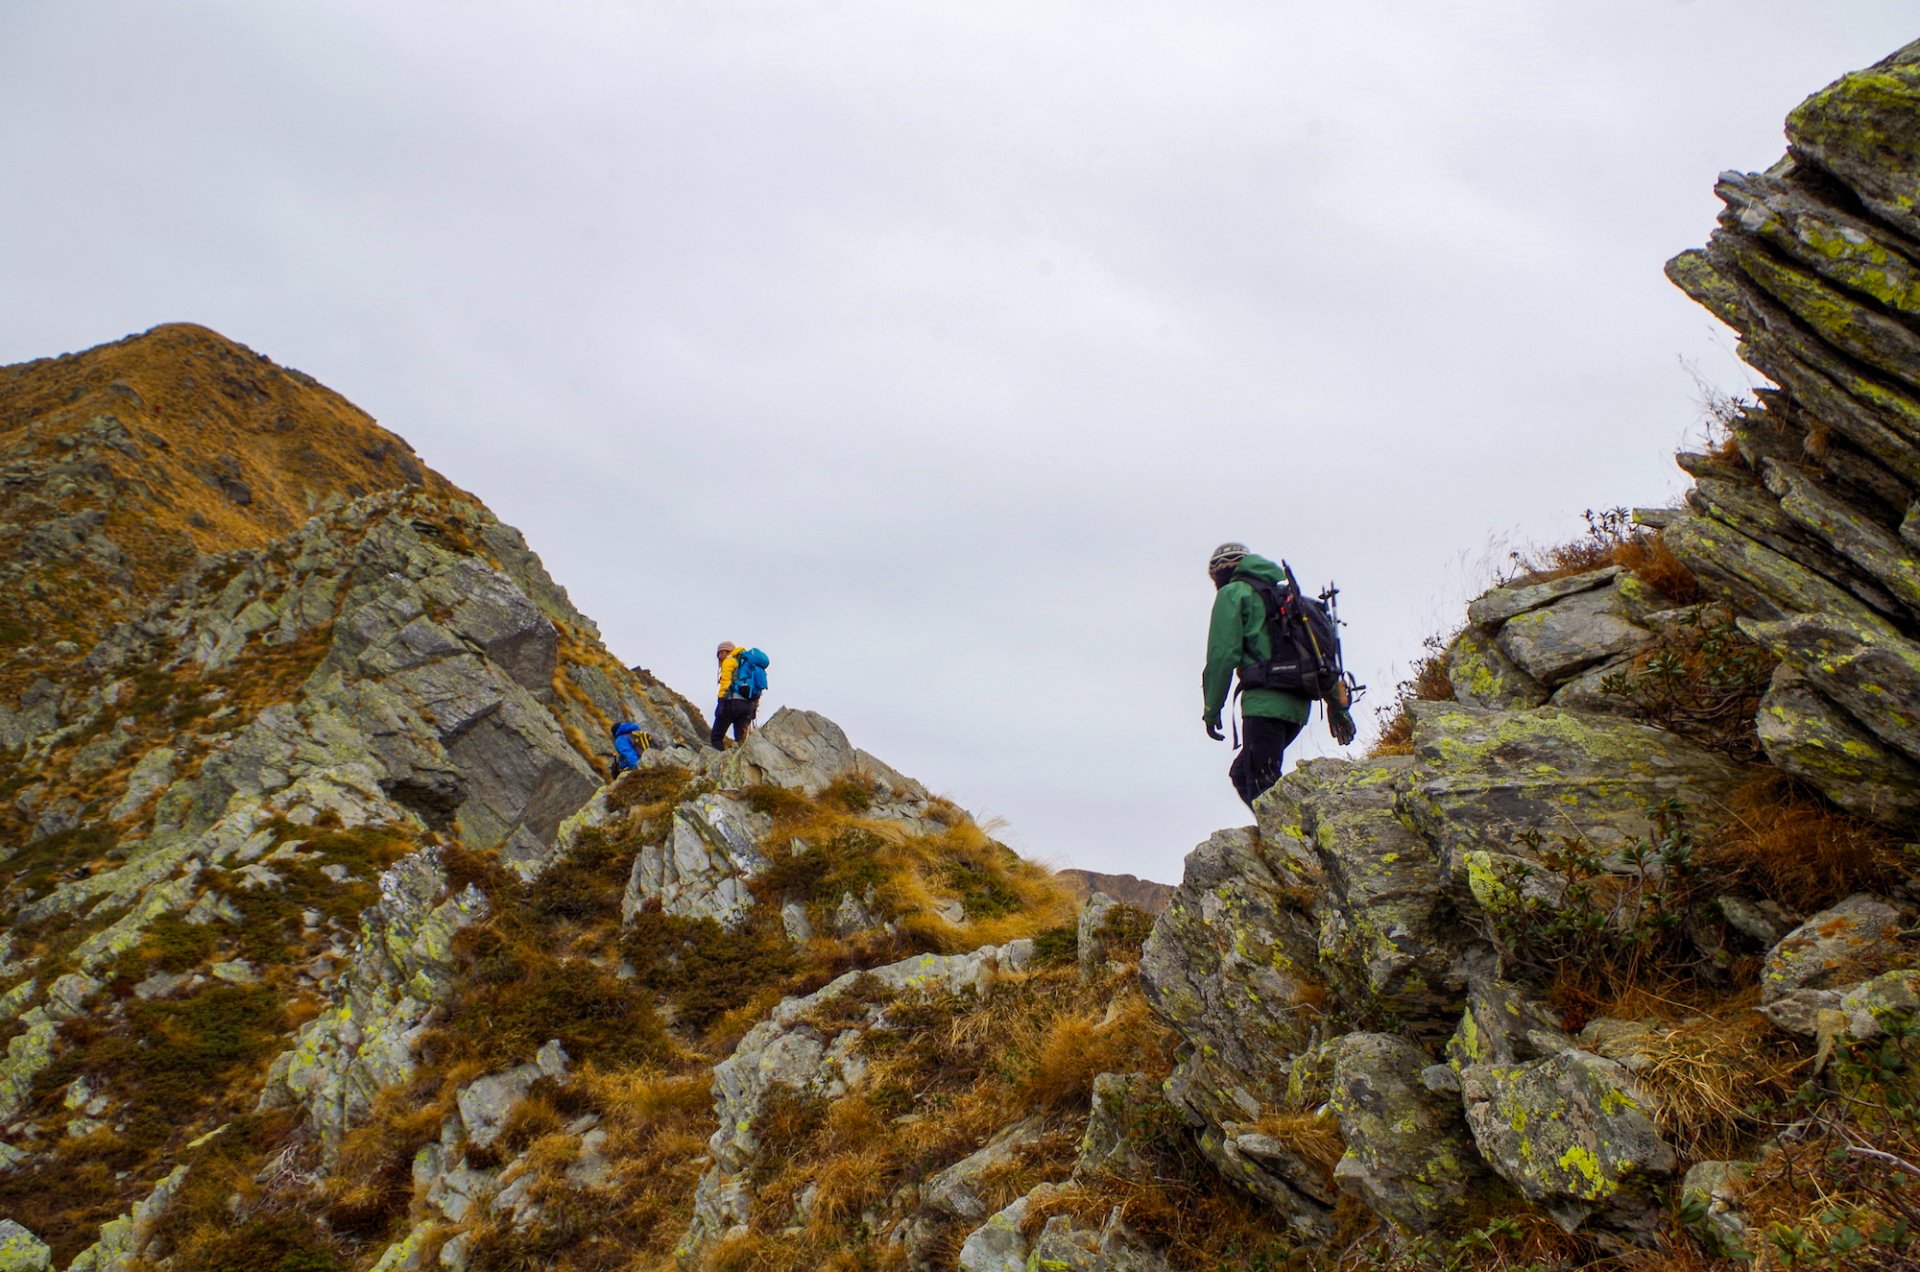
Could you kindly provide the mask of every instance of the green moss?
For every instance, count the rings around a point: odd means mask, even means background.
[[[621,941],[621,953],[635,973],[635,983],[664,999],[672,1008],[677,1022],[701,1031],[725,1013],[751,1000],[763,988],[781,982],[795,971],[797,958],[785,935],[763,919],[733,933],[712,919],[667,915],[652,907],[638,911]]]
[[[444,1032],[457,1051],[494,1067],[525,1062],[548,1040],[557,1038],[576,1062],[596,1061],[610,1066],[658,1062],[672,1050],[660,1021],[642,988],[590,958],[558,957],[534,942],[510,939],[493,927],[465,928],[453,943],[457,957],[467,965]]]

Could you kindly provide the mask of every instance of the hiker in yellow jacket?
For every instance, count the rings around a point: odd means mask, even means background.
[[[716,655],[719,664],[718,697],[709,744],[715,749],[723,749],[727,732],[731,728],[736,746],[744,741],[757,712],[758,702],[767,685],[765,671],[770,662],[766,654],[755,648],[745,648],[724,640],[717,646]]]

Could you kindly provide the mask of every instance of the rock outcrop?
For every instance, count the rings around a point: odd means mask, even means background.
[[[1777,385],[1729,420],[1734,453],[1681,457],[1698,484],[1688,499],[1694,515],[1665,530],[1671,550],[1741,611],[1743,628],[1780,657],[1785,668],[1764,705],[1762,737],[1769,759],[1854,812],[1898,827],[1915,825],[1920,731],[1920,566],[1916,566],[1915,496],[1920,490],[1920,320],[1920,240],[1910,202],[1910,152],[1901,148],[1920,97],[1920,44],[1813,95],[1788,118],[1788,156],[1765,173],[1724,173],[1717,188],[1726,209],[1708,246],[1670,261],[1669,277],[1740,334],[1742,356]]]

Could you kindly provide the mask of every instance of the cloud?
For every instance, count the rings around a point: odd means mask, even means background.
[[[1709,232],[1717,170],[1772,162],[1785,112],[1811,90],[1908,39],[1906,6],[1875,0],[1825,25],[1781,0],[1632,0],[1602,8],[1513,0],[1434,6],[1401,1],[933,5],[823,2],[175,4],[26,2],[0,14],[0,275],[10,280],[0,359],[40,357],[176,318],[202,321],[344,391],[520,527],[621,654],[698,696],[720,634],[769,649],[777,698],[826,711],[888,761],[1008,821],[1024,851],[1168,879],[1206,832],[1243,816],[1198,725],[1197,672],[1209,594],[1199,563],[1215,541],[1239,536],[1345,588],[1351,658],[1379,698],[1485,573],[1464,565],[1496,538],[1567,535],[1585,506],[1659,501],[1676,487],[1669,454],[1694,424],[1688,358],[1725,386],[1745,382],[1719,331],[1663,282],[1661,260]]]

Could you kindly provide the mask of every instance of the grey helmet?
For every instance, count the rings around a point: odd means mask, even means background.
[[[1213,550],[1208,563],[1208,570],[1210,574],[1223,569],[1234,567],[1249,554],[1249,549],[1242,543],[1229,541],[1221,544]]]

